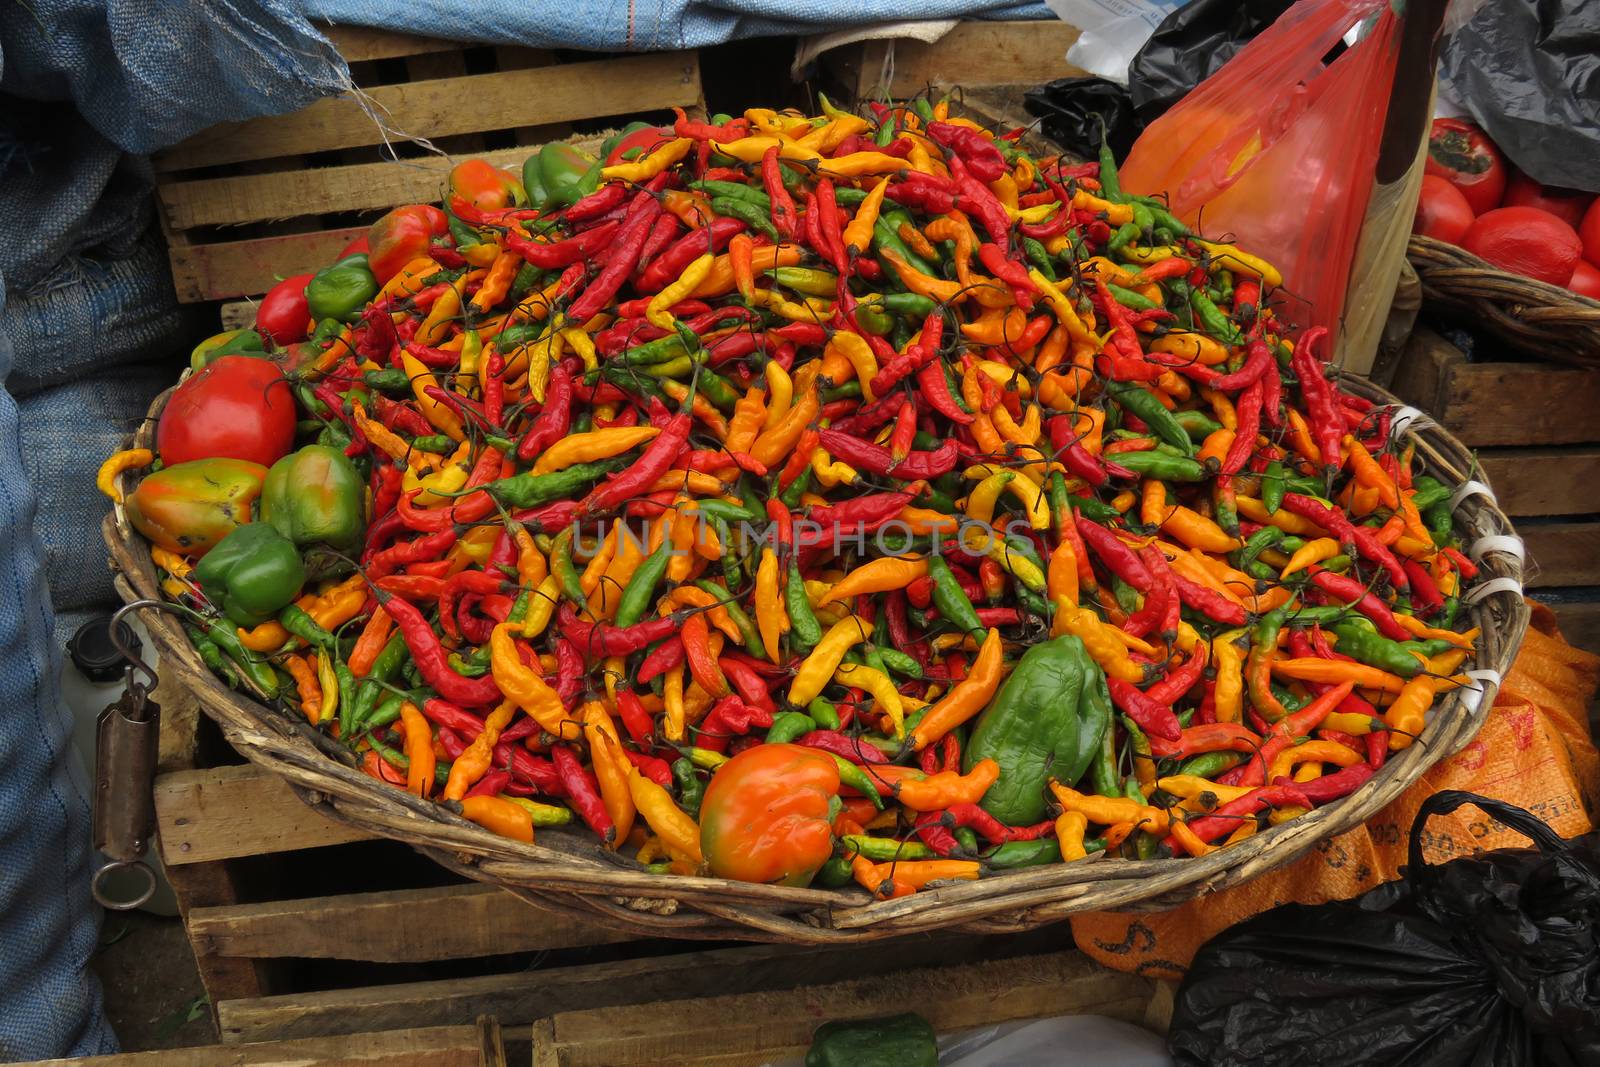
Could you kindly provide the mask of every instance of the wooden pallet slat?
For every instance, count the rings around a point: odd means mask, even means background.
[[[460,42],[369,27],[338,25],[318,26],[348,63],[390,58],[396,58],[438,52],[459,50],[462,46]]]
[[[493,885],[464,884],[432,888],[361,893],[193,909],[188,918],[189,935],[220,956],[269,959],[282,957],[355,960],[384,963],[423,962],[606,944],[634,940],[633,936],[541,909]]]
[[[369,840],[372,835],[318,815],[297,798],[284,780],[252,764],[181,771],[159,776],[155,785],[155,806],[163,863],[169,867]]]
[[[1518,525],[1517,531],[1523,539],[1528,555],[1533,562],[1532,575],[1527,584],[1530,589],[1595,584],[1600,573],[1600,521],[1579,521],[1575,522],[1531,523]]]
[[[1071,1014],[1097,1014],[1136,1023],[1143,1021],[1155,984],[1138,976],[1105,971],[1073,950],[1054,954],[968,964],[856,979],[776,993],[755,992],[696,999],[691,1012],[674,1003],[644,1003],[622,1008],[601,1008],[555,1014],[534,1024],[534,1067],[692,1067],[703,1064],[752,1065],[805,1052],[815,1028],[825,1021],[869,1018],[913,1009],[924,1015],[939,1033],[1016,1020]]]
[[[224,299],[265,292],[285,276],[317,269],[333,261],[344,247],[367,231],[359,226],[307,233],[247,239],[213,245],[203,245],[174,242],[169,234],[169,255],[178,302],[189,303]]]
[[[869,41],[843,46],[823,54],[821,61],[857,100],[883,98],[906,99],[930,88],[960,87],[969,88],[1007,84],[1033,85],[1059,78],[1087,73],[1066,61],[1065,55],[1082,31],[1055,18],[1035,21],[963,21],[934,43],[907,38]]]
[[[650,54],[371,87],[363,92],[365,102],[350,96],[323,99],[293,114],[222,124],[205,131],[155,158],[156,169],[165,172],[384,143],[386,126],[390,139],[416,136],[436,137],[598,117],[697,103],[700,97],[699,57],[694,51]]]
[[[212,1047],[173,1049],[82,1058],[42,1060],[33,1067],[313,1067],[504,1067],[503,1047],[498,1062],[485,1059],[486,1038],[478,1025],[453,1026],[394,1029],[383,1033],[366,1033],[239,1045],[223,1050]]]
[[[1510,516],[1549,516],[1600,513],[1600,444],[1565,447],[1501,448],[1480,450],[1478,457],[1484,475],[1494,489],[1501,508]],[[1593,432],[1600,438],[1600,423]]]

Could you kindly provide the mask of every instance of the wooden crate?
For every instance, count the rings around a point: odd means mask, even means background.
[[[486,1014],[517,1027],[548,1015],[753,991],[776,991],[910,970],[921,972],[966,961],[1015,961],[1019,968],[1035,967],[1035,959],[1070,954],[1075,982],[1099,972],[1119,1003],[1131,991],[1148,999],[1154,985],[1143,979],[1101,971],[1074,954],[1067,924],[1018,935],[923,935],[861,947],[802,947],[646,940],[543,910],[496,888],[460,879],[398,842],[375,839],[311,811],[277,777],[244,763],[166,771],[155,782],[159,846],[225,1044],[318,1038],[390,1028],[459,1026]],[[203,757],[216,746],[204,741],[191,747]]]
[[[839,89],[844,100],[905,99],[929,89],[976,88],[1004,85],[1032,87],[1054,79],[1082,75],[1087,72],[1066,62],[1065,53],[1082,32],[1064,21],[1049,19],[1029,21],[963,21],[938,41],[927,43],[909,38],[863,41],[828,50],[819,59],[825,81]]]
[[[36,1062],[35,1067],[217,1067],[224,1064],[230,1067],[507,1067],[508,1060],[499,1022],[484,1016],[474,1025],[396,1029],[380,1033],[362,1033],[335,1037],[262,1042],[232,1046],[225,1050],[214,1047],[186,1048]]]
[[[478,47],[375,30],[335,27],[327,32],[349,64],[359,94],[325,98],[294,114],[217,125],[154,157],[160,210],[179,302],[226,300],[263,293],[281,277],[326,265],[379,214],[399,204],[438,201],[449,168],[462,157],[481,156],[500,166],[519,166],[531,145],[614,126],[633,117],[670,118],[670,107],[700,108],[703,103],[698,55],[694,51],[608,56],[515,47]],[[413,142],[425,138],[434,150]]]
[[[1600,370],[1537,362],[1474,362],[1434,330],[1421,326],[1413,333],[1392,386],[1402,399],[1426,411],[1469,446],[1475,446],[1484,479],[1493,486],[1501,507],[1513,520],[1533,562],[1528,584],[1534,595],[1547,600],[1556,611],[1569,641],[1600,652],[1600,417]]]

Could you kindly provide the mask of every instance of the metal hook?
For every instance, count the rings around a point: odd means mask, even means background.
[[[139,656],[137,652],[129,648],[122,639],[121,630],[123,616],[130,611],[142,608],[152,608],[180,615],[184,615],[184,609],[166,602],[152,599],[141,599],[127,603],[113,614],[110,625],[110,637],[117,650],[130,665],[129,671],[136,668],[148,678],[151,689],[159,684],[159,678],[155,670]]]

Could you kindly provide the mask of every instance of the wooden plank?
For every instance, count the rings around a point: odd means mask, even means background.
[[[1142,977],[1102,969],[1075,951],[1015,959],[930,968],[784,991],[747,993],[696,999],[692,1013],[675,1004],[647,1004],[555,1014],[534,1024],[534,1067],[689,1067],[700,1064],[759,1064],[774,1058],[803,1053],[816,1027],[824,1021],[869,1018],[914,1008],[941,1033],[1006,1021],[1070,1014],[1098,1014],[1139,1024],[1153,994],[1153,982]]]
[[[876,943],[867,952],[858,947],[747,946],[496,975],[226,1001],[217,1006],[221,1040],[231,1042],[343,1033],[355,1027],[378,1029],[404,1025],[441,1025],[468,1021],[481,1014],[493,1014],[508,1026],[529,1023],[542,1015],[573,1010],[697,997],[725,991],[731,982],[746,991],[791,989],[805,982],[829,982],[966,958],[1010,958],[1026,951],[1052,951],[1071,946],[1070,929],[1061,924],[1025,935],[995,938],[940,934]]]
[[[586,118],[597,118],[696,102],[700,97],[698,54],[690,51],[639,55],[523,70],[516,70],[375,87],[366,90],[367,102],[390,130],[389,137],[435,137]],[[385,133],[359,100],[345,96],[320,100],[293,114],[212,126],[155,159],[157,170],[168,171],[383,143]]]
[[[249,327],[255,325],[258,303],[255,299],[225,302],[219,310],[219,319],[223,331]]]
[[[1600,585],[1600,521],[1592,522],[1561,522],[1518,525],[1517,531],[1523,539],[1532,564],[1533,577],[1526,582],[1530,588]]]
[[[1412,336],[1395,379],[1394,391],[1404,400],[1426,411],[1468,445],[1540,445],[1592,443],[1600,436],[1593,415],[1600,407],[1600,370],[1536,363],[1469,363],[1457,347],[1427,328],[1419,328]]]
[[[172,1049],[82,1058],[37,1061],[31,1067],[309,1067],[481,1067],[483,1042],[478,1025],[456,1026],[400,1029],[391,1031],[241,1045]]]
[[[177,298],[181,304],[222,300],[263,293],[282,277],[316,270],[333,261],[348,243],[366,232],[366,227],[353,227],[206,245],[170,243],[169,256]]]
[[[637,936],[535,907],[493,885],[465,884],[431,888],[351,894],[195,909],[188,916],[189,936],[209,953],[227,957],[341,959],[388,963],[456,959],[632,941]]]
[[[297,798],[284,780],[254,765],[245,765],[175,772],[157,777],[154,790],[162,859],[169,867],[372,839],[372,835],[322,817]]]
[[[497,1019],[489,1016],[480,1016],[476,1021],[475,1027],[477,1031],[482,1067],[507,1067],[508,1061],[501,1027]]]
[[[1503,511],[1510,516],[1549,516],[1600,513],[1600,445],[1559,448],[1486,449],[1477,454],[1485,478],[1494,490]]]
[[[239,894],[234,872],[225,862],[166,865],[165,873],[173,889],[197,965],[197,969],[215,1015],[215,1005],[227,999],[257,997],[276,991],[271,987],[272,965],[257,960],[219,957],[207,951],[205,946],[196,944],[194,935],[187,925],[188,917],[198,908],[238,904]]]
[[[1565,602],[1549,600],[1539,597],[1540,601],[1550,607],[1555,614],[1563,637],[1573,646],[1600,655],[1600,599],[1594,600]]]
[[[852,47],[853,53],[847,60],[855,75],[849,82],[859,100],[880,98],[886,90],[895,99],[909,98],[930,87],[968,87],[1010,84],[1031,86],[1057,78],[1081,75],[1086,72],[1067,62],[1064,55],[1082,31],[1060,20],[1012,21],[965,21],[932,44],[910,39],[875,41]]]
[[[464,47],[461,43],[440,38],[421,36],[368,27],[341,25],[317,26],[325,34],[347,63],[458,50]]]

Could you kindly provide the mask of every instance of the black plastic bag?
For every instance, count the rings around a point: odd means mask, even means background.
[[[1226,930],[1200,949],[1179,991],[1167,1040],[1178,1064],[1357,1067],[1361,1065],[1539,1067],[1600,1064],[1600,832],[1565,841],[1534,816],[1516,806],[1461,791],[1443,791],[1425,801],[1411,830],[1409,862],[1402,880],[1381,886],[1353,901],[1280,907]],[[1427,819],[1470,803],[1534,841],[1538,848],[1499,850],[1430,867],[1422,862],[1421,843]]]
[[[1128,90],[1108,80],[1095,77],[1075,77],[1055,80],[1025,93],[1025,105],[1030,114],[1041,117],[1044,134],[1063,147],[1083,157],[1095,158],[1101,144],[1102,122],[1106,130],[1105,137],[1118,159],[1125,158],[1143,126],[1135,117]]]
[[[1133,108],[1141,124],[1151,123],[1206,78],[1211,76],[1292,5],[1292,0],[1193,0],[1166,17],[1129,64],[1128,87]]]
[[[1600,4],[1590,0],[1496,0],[1483,4],[1466,23],[1446,38],[1441,54],[1441,72],[1450,89],[1519,168],[1545,184],[1600,192]]]

